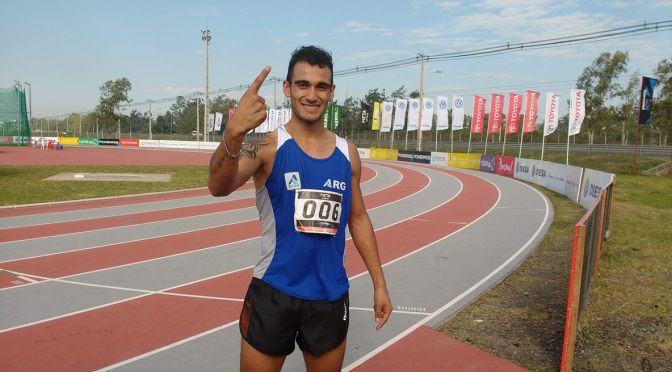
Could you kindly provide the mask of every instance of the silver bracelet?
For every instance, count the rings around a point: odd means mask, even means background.
[[[222,139],[222,140],[224,147],[225,150],[227,154],[230,158],[238,158],[242,151],[243,145],[241,142],[241,146],[239,150],[236,154],[232,154],[228,148],[226,144],[226,143],[225,139]]]

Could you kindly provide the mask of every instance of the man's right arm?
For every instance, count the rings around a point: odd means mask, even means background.
[[[209,171],[208,188],[213,196],[225,196],[234,191],[248,180],[262,165],[256,154],[262,144],[259,143],[242,144],[246,133],[263,123],[266,118],[266,108],[264,99],[258,95],[260,88],[270,71],[270,67],[266,66],[240,99],[237,109],[225,129],[222,141],[211,157]]]

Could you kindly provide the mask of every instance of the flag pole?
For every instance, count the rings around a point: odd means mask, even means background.
[[[522,158],[522,148],[524,136],[524,128],[525,127],[521,128],[520,142],[519,151],[519,158]]]
[[[543,161],[544,154],[545,140],[546,135],[545,134],[545,125],[544,127],[544,133],[542,135],[542,142],[541,159],[539,160]]]
[[[484,155],[487,155],[487,147],[489,134],[486,130],[486,137],[484,151]]]
[[[502,156],[504,156],[506,142],[507,136],[506,131],[504,134],[503,146],[502,151]]]
[[[470,154],[471,140],[472,136],[471,129],[471,127],[469,132],[468,149],[468,154]]]

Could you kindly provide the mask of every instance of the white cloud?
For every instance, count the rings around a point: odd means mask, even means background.
[[[309,36],[309,32],[298,32],[300,33],[295,33],[295,36],[299,38],[307,38]]]
[[[459,8],[462,4],[462,1],[456,0],[449,0],[447,1],[438,1],[437,6],[442,10],[451,10]]]
[[[347,31],[356,32],[376,32],[389,33],[394,32],[390,29],[385,27],[375,25],[368,23],[357,21],[346,21],[345,24]]]

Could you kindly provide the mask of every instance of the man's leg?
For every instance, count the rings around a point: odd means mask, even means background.
[[[241,338],[240,370],[242,372],[279,372],[283,366],[286,356],[279,356],[279,357],[267,355],[258,351]]]
[[[329,351],[318,356],[315,356],[306,352],[303,353],[306,368],[308,372],[337,372],[341,370],[343,363],[346,344],[345,339],[339,346]]]

